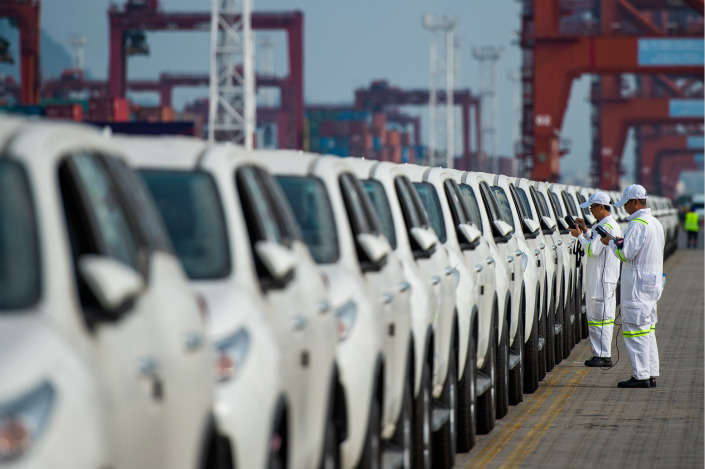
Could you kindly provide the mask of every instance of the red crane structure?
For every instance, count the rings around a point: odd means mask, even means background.
[[[703,62],[702,17],[692,18],[693,11],[702,15],[703,0],[692,0],[687,4],[653,0],[523,0],[521,45],[524,51],[522,69],[523,97],[522,138],[523,150],[518,156],[524,159],[524,167],[531,170],[532,179],[557,181],[559,177],[560,136],[572,80],[585,73],[608,75],[617,73],[688,75],[703,78]],[[618,189],[618,177],[608,171],[615,165],[611,154],[601,159],[597,179],[601,188]]]
[[[481,123],[481,99],[474,95],[468,90],[455,90],[453,99],[454,104],[461,107],[463,145],[463,152],[459,164],[457,165],[458,169],[478,169],[478,161],[482,154]],[[390,86],[384,81],[379,82],[373,82],[369,88],[360,88],[355,91],[355,109],[366,110],[377,112],[392,107],[411,105],[416,106],[427,106],[429,102],[429,90],[402,90],[397,87]],[[476,151],[471,154],[470,127],[470,107],[474,109],[474,118],[476,141]],[[438,94],[443,98],[443,91]],[[416,138],[418,143],[418,132]]]
[[[701,91],[696,95],[690,96],[682,92],[678,86],[666,77],[641,77],[638,91],[625,94],[619,75],[605,76],[593,82],[591,96],[594,108],[592,167],[593,185],[610,188],[619,187],[619,178],[621,174],[621,161],[629,129],[634,126],[664,124],[694,125],[703,123],[703,99]],[[637,171],[635,179],[649,190],[659,190],[658,181],[652,181],[651,175],[655,162],[652,154],[637,153],[636,162]],[[656,87],[652,86],[652,81],[658,81],[660,85]]]
[[[670,128],[662,126],[657,130],[649,128],[650,134],[642,133],[638,144],[642,157],[650,162],[649,170],[643,172],[642,183],[648,191],[652,190],[671,198],[675,196],[676,184],[682,171],[702,170],[702,161],[698,162],[697,155],[703,154],[703,135],[702,130],[695,134],[684,134],[677,132],[675,128]]]
[[[39,60],[40,54],[40,0],[5,0],[0,3],[0,17],[13,19],[16,23],[19,31],[20,43],[20,102],[24,105],[31,105],[38,104],[40,89],[40,64]]]
[[[122,9],[114,5],[109,10],[110,46],[109,69],[109,93],[111,97],[124,97],[127,89],[126,70],[128,53],[146,53],[146,45],[144,41],[144,31],[170,30],[193,31],[210,31],[211,12],[173,12],[167,13],[160,10],[158,0],[128,0]],[[287,33],[289,73],[281,85],[281,110],[277,116],[280,148],[300,149],[302,145],[304,112],[303,83],[303,14],[300,10],[291,12],[267,13],[253,12],[251,18],[253,30],[283,30]]]

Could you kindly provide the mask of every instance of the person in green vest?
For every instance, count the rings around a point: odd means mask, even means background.
[[[695,207],[691,206],[690,210],[685,216],[684,227],[686,231],[687,235],[687,248],[697,249],[699,230],[700,221],[699,216],[695,211]]]

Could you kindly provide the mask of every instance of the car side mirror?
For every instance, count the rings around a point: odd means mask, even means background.
[[[524,233],[527,234],[537,234],[540,229],[540,227],[539,223],[532,219],[525,218],[523,219],[522,220],[522,224],[524,229]]]
[[[502,220],[494,220],[493,223],[494,228],[498,236],[504,238],[508,237],[512,233],[512,228],[509,224]]]
[[[566,221],[562,218],[558,218],[558,222],[560,226],[559,230],[563,231],[570,229]]]
[[[293,251],[287,247],[273,241],[260,240],[255,243],[255,252],[258,259],[266,269],[268,273],[275,282],[280,284],[286,280],[293,272],[296,265],[296,257]]]
[[[545,229],[552,231],[556,228],[556,224],[555,220],[550,217],[546,216],[541,216],[541,221]]]
[[[110,257],[87,254],[80,257],[78,261],[78,272],[104,310],[114,318],[119,317],[122,310],[130,304],[145,287],[145,282],[141,274],[130,266]]]
[[[419,227],[415,227],[410,229],[410,236],[421,251],[427,252],[431,250],[435,245],[438,241],[438,239],[433,232],[429,229],[424,229]]]
[[[457,226],[457,231],[461,246],[466,246],[471,249],[473,249],[479,244],[481,233],[474,225],[468,223],[464,223]]]
[[[389,243],[384,235],[376,235],[369,233],[361,233],[357,235],[356,240],[358,245],[372,264],[377,265],[381,264],[391,252],[391,248]]]

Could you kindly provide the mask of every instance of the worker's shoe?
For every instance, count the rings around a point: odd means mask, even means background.
[[[617,386],[619,388],[650,388],[651,386],[650,382],[651,378],[644,379],[640,380],[632,376],[629,380],[619,382]]]
[[[656,377],[650,377],[649,379],[650,387],[655,388],[657,386]]]
[[[584,362],[584,365],[588,367],[611,367],[613,364],[611,357],[592,357]]]

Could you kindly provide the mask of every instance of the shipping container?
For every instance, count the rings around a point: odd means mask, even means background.
[[[191,121],[155,122],[129,122],[89,121],[88,123],[101,128],[109,127],[114,134],[151,135],[180,135],[195,136],[195,123]]]
[[[52,119],[64,119],[78,121],[83,121],[84,110],[81,104],[74,103],[72,104],[47,104],[45,107],[45,117]]]

